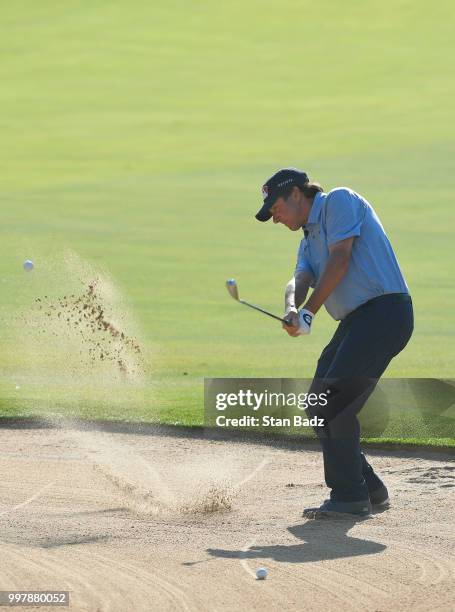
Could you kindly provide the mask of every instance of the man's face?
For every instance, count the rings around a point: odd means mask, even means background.
[[[270,209],[274,223],[281,223],[293,231],[299,230],[304,222],[302,211],[302,208],[297,198],[291,194],[286,200],[282,197],[278,198]]]

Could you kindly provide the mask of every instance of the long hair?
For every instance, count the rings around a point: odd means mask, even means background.
[[[317,193],[324,191],[323,187],[317,182],[309,182],[302,186],[297,186],[302,193],[308,198],[314,198]],[[295,185],[291,185],[285,189],[282,195],[283,199],[287,199],[292,191]]]

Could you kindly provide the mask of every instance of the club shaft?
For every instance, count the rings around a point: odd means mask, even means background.
[[[289,321],[286,320],[267,311],[263,309],[244,300],[239,300],[239,302],[254,309],[263,313],[264,314],[289,325]]]

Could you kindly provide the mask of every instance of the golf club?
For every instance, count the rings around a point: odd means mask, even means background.
[[[232,298],[241,303],[260,312],[284,323],[287,325],[291,325],[290,321],[287,320],[273,314],[259,307],[239,298],[239,295],[237,282],[233,279],[229,279],[226,283],[227,289]]]

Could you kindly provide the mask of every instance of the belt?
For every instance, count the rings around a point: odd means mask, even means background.
[[[350,318],[363,309],[373,304],[384,300],[389,301],[403,302],[407,302],[412,303],[411,296],[407,293],[390,293],[388,294],[384,294],[371,299],[365,302],[349,313],[343,320],[344,321]]]
[[[392,293],[388,294],[384,294],[371,299],[364,303],[357,308],[363,308],[373,303],[386,299],[391,299],[394,301],[412,301],[411,296],[407,293]]]

